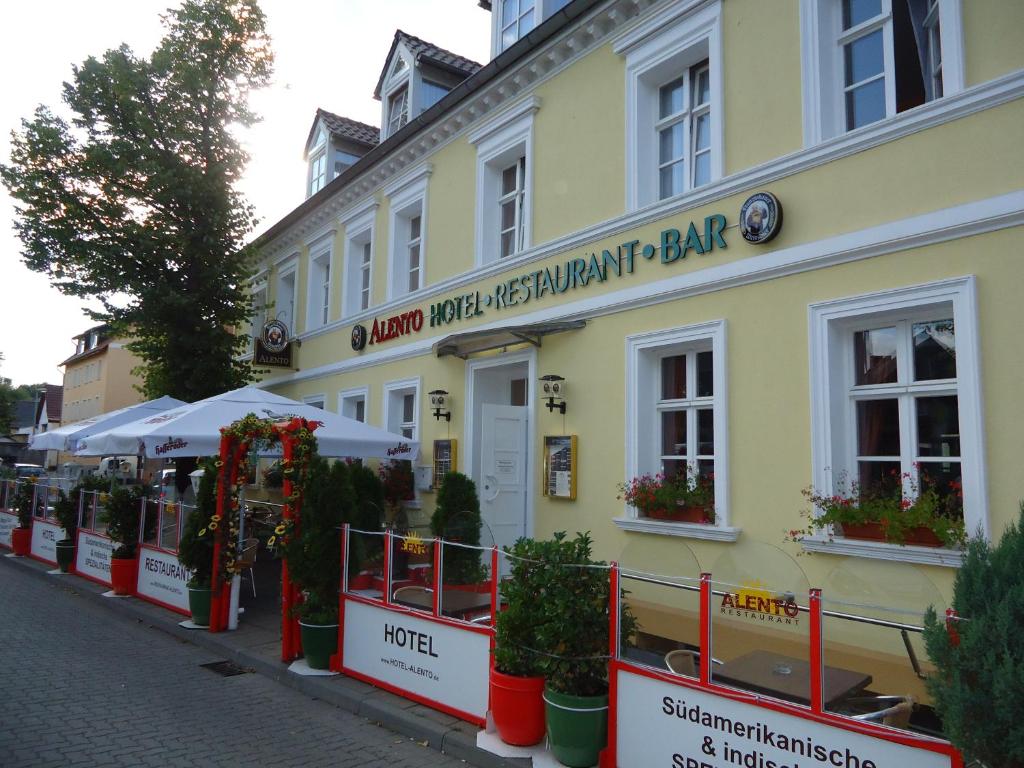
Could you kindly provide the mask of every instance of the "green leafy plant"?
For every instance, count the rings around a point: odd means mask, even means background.
[[[53,506],[53,513],[55,518],[64,530],[67,538],[74,541],[78,525],[80,499],[82,491],[99,491],[106,487],[106,483],[100,478],[86,475],[66,495],[63,491],[59,491],[57,500]]]
[[[207,534],[200,535],[201,531],[206,531],[216,510],[217,469],[211,459],[203,463],[204,473],[200,480],[194,508],[186,520],[178,547],[178,561],[192,573],[188,586],[194,588],[209,588],[211,584],[213,561],[214,537]]]
[[[35,478],[17,483],[17,490],[14,497],[13,503],[13,507],[18,520],[18,527],[24,529],[32,528],[33,509],[35,486]]]
[[[894,475],[891,482],[884,487],[873,490],[863,489],[855,482],[847,483],[845,477],[840,479],[836,492],[831,494],[823,493],[810,487],[801,491],[812,507],[802,512],[808,523],[803,528],[789,530],[787,540],[798,541],[826,526],[838,526],[841,532],[843,527],[878,524],[887,542],[905,544],[910,533],[918,527],[932,531],[944,547],[962,546],[966,537],[962,507],[962,493],[958,482],[951,483],[947,493],[940,493],[934,484],[928,483],[922,490],[909,472],[902,475]]]
[[[937,669],[926,682],[947,737],[971,759],[978,760],[989,768],[1018,768],[1024,764],[1024,700],[1021,696],[1024,686],[1024,571],[1024,507],[1022,503],[1017,522],[1006,529],[997,545],[992,545],[979,534],[967,540],[964,560],[955,578],[952,607],[962,619],[947,630],[944,619],[931,609],[926,613],[924,638],[928,654]]]
[[[142,501],[146,496],[146,489],[142,486],[116,487],[107,495],[101,519],[106,525],[107,534],[117,546],[111,556],[116,559],[131,559],[135,557],[138,541],[140,525],[143,518],[142,509]],[[143,533],[143,539],[149,539],[154,535],[157,522],[156,515],[145,515],[146,529]]]
[[[350,526],[355,529],[372,532],[381,530],[385,504],[384,487],[378,474],[358,460],[349,464],[349,474],[354,496]],[[349,541],[351,549],[348,556],[350,576],[361,570],[371,570],[383,563],[383,538],[360,535],[351,535]]]
[[[537,541],[526,537],[518,539],[512,547],[505,550],[511,565],[510,576],[501,583],[502,608],[496,618],[494,659],[497,671],[504,674],[523,677],[534,677],[542,674],[541,658],[537,651],[538,642],[536,636],[541,617],[537,609],[537,601],[548,579],[546,559],[547,550],[551,548],[552,542]]]
[[[619,494],[617,498],[636,508],[643,516],[658,519],[673,519],[678,517],[684,508],[696,508],[703,511],[703,522],[714,523],[715,519],[714,504],[714,477],[690,473],[688,469],[670,478],[661,473],[642,475],[618,486]]]
[[[444,477],[438,490],[435,508],[430,525],[431,533],[448,541],[476,547],[480,546],[480,534],[482,523],[479,501],[474,482],[464,474],[450,471]],[[488,579],[488,570],[480,562],[481,554],[479,550],[446,545],[443,552],[442,572],[446,584],[476,584]]]

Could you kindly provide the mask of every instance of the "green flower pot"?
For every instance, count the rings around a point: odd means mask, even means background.
[[[600,753],[605,748],[607,741],[607,726],[608,696],[579,696],[557,693],[546,687],[544,691],[545,710],[549,745],[554,756],[559,762],[571,768],[586,768],[597,765]]]
[[[61,572],[68,573],[75,559],[75,542],[71,539],[64,539],[56,542],[56,559]]]
[[[330,656],[337,653],[338,629],[338,624],[322,625],[309,624],[299,621],[300,627],[302,647],[306,662],[311,669],[329,670]]]
[[[188,587],[188,592],[189,606],[192,616],[192,622],[198,626],[209,626],[209,621],[212,589],[208,588],[198,588]]]

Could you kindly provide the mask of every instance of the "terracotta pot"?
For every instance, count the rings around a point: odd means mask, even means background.
[[[852,524],[844,523],[840,525],[842,535],[847,538],[876,541],[885,541],[885,536],[884,529],[880,522],[868,522],[861,524]]]
[[[503,674],[492,668],[490,680],[490,693],[491,713],[499,735],[504,743],[519,746],[529,746],[539,743],[545,736],[545,711],[543,699],[544,677],[521,677]]]
[[[669,513],[664,508],[650,508],[652,509],[642,510],[644,516],[650,519],[668,519]]]
[[[924,526],[917,526],[907,530],[904,543],[922,546],[936,547],[940,547],[944,546],[942,542],[932,529]]]
[[[138,557],[129,559],[121,558],[111,558],[111,566],[110,570],[112,591],[118,595],[134,595],[137,587],[138,563]]]
[[[699,523],[708,523],[706,508],[702,506],[679,506],[676,510],[669,514],[669,519],[680,522]]]
[[[30,555],[31,547],[32,528],[14,528],[11,532],[11,543],[13,551],[15,555],[24,557]]]

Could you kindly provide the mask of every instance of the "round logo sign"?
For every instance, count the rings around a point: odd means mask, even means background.
[[[279,320],[271,320],[265,324],[262,331],[261,340],[264,347],[270,353],[277,354],[284,351],[288,343],[289,338],[287,326]]]
[[[775,196],[768,192],[759,192],[749,197],[740,208],[740,228],[742,236],[749,242],[757,244],[768,242],[777,235],[782,226],[783,212],[781,204]]]
[[[354,351],[362,351],[366,345],[367,341],[367,329],[363,326],[358,324],[353,327],[351,333],[351,346]]]

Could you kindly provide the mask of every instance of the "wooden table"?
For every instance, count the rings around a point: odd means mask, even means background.
[[[483,593],[452,589],[445,589],[442,594],[441,607],[443,615],[455,618],[464,618],[468,615],[486,610],[491,607],[491,596],[489,592]],[[392,601],[396,604],[429,611],[433,608],[433,592],[410,590],[401,593]]]
[[[803,704],[810,704],[810,662],[763,650],[756,650],[711,669],[713,681]],[[865,673],[833,667],[825,666],[823,672],[823,704],[827,707],[844,698],[860,691],[872,682],[872,677]]]

